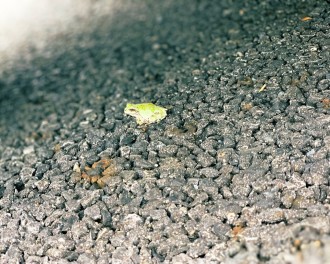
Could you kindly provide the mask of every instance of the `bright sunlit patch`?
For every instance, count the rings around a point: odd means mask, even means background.
[[[51,36],[72,30],[72,26],[78,16],[82,20],[92,18],[91,13],[95,14],[110,13],[113,0],[84,1],[78,0],[58,0],[54,1],[42,0],[21,0],[17,1],[9,0],[0,0],[0,61],[3,56],[7,57],[14,55],[20,47],[29,42],[41,47],[45,41]]]

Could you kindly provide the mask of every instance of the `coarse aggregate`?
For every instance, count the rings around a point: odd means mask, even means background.
[[[0,76],[0,263],[277,263],[330,263],[330,5],[328,1],[281,1],[267,0],[233,1],[194,0],[136,1],[123,0],[117,10],[110,15],[92,16],[74,31],[52,38],[44,48],[38,49],[31,44],[13,59],[2,63]],[[146,127],[139,127],[132,118],[123,114],[127,102],[152,102],[168,109],[166,119]]]

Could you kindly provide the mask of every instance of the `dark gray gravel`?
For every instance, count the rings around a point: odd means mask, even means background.
[[[47,47],[41,51],[32,47],[15,60],[1,66],[0,81],[0,263],[282,263],[330,263],[330,30],[329,1],[229,1],[170,0],[166,1],[124,1],[113,16],[95,16],[78,31],[52,39]],[[133,118],[122,115],[126,102],[150,102],[169,108],[166,119],[145,129],[137,127]]]

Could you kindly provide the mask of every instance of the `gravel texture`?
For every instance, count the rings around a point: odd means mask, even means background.
[[[40,50],[32,46],[14,60],[2,63],[0,76],[0,263],[282,263],[330,263],[330,35],[329,1],[256,1],[200,1],[196,0],[140,1],[125,1],[113,15],[94,16],[77,31],[50,40],[48,46]],[[167,118],[144,128],[138,127],[133,118],[122,114],[127,102],[150,102],[168,108]]]

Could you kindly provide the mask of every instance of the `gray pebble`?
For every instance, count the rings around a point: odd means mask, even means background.
[[[95,204],[91,206],[86,208],[84,211],[84,216],[89,217],[95,221],[97,221],[101,219],[102,217],[99,206],[96,204]]]
[[[205,167],[209,167],[215,163],[215,158],[214,158],[208,154],[206,153],[201,153],[197,156],[197,160],[200,165],[205,168]]]
[[[35,175],[38,179],[41,179],[44,173],[49,170],[49,165],[47,164],[40,164],[36,166],[36,170]]]
[[[103,190],[97,190],[93,191],[90,191],[86,192],[85,196],[80,200],[80,204],[85,208],[89,207],[94,204],[99,200],[101,200],[102,194],[103,194]]]
[[[206,177],[211,178],[215,178],[219,176],[219,171],[213,168],[204,168],[200,170],[200,174]]]

